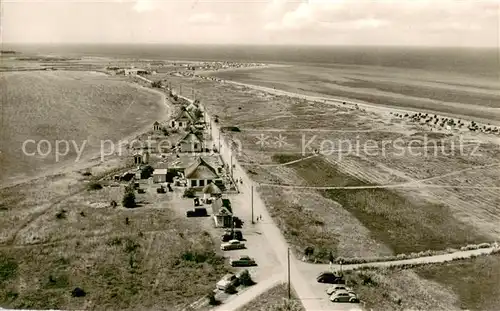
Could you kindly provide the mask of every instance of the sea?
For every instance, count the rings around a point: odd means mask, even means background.
[[[322,66],[341,65],[355,65],[417,69],[441,72],[453,72],[500,79],[500,48],[427,47],[325,46],[310,46],[278,45],[272,46],[258,45],[180,45],[158,44],[72,44],[62,45],[40,44],[4,44],[2,49],[45,54],[77,56],[111,57],[141,59],[191,60],[214,61],[255,62],[282,64],[296,64]]]

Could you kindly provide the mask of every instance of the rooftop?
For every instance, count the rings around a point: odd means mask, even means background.
[[[185,177],[188,179],[212,179],[219,178],[219,177],[214,168],[204,160],[200,157],[198,157],[196,161],[197,162],[195,162],[185,169]]]
[[[167,169],[156,169],[153,171],[153,175],[166,175],[167,173]]]

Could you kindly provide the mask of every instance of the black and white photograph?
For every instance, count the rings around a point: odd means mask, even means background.
[[[500,0],[0,0],[0,311],[112,311],[500,311]]]

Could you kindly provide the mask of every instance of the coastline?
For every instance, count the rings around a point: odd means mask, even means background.
[[[426,113],[439,116],[460,119],[469,121],[474,121],[483,125],[489,124],[496,126],[500,126],[500,120],[477,117],[455,113],[444,112],[442,111],[423,108],[408,107],[374,103],[352,98],[346,97],[329,95],[317,93],[311,94],[302,93],[298,90],[289,91],[282,88],[275,88],[268,86],[243,82],[239,82],[235,80],[220,78],[216,75],[219,71],[204,71],[197,74],[219,79],[225,82],[246,87],[276,95],[286,96],[305,99],[313,101],[326,101],[336,105],[344,103],[354,106],[357,105],[368,110],[376,112],[383,112],[387,113],[391,112],[396,113]],[[500,108],[489,107],[485,107],[480,109],[495,112],[499,112]],[[290,67],[293,65],[273,65],[273,67]],[[239,70],[239,68],[225,70],[226,72]],[[267,67],[261,67],[259,68],[250,68],[254,70],[263,69]]]

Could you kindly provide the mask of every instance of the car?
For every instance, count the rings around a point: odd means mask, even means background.
[[[160,187],[156,189],[157,191],[157,193],[166,193],[165,189],[162,187]]]
[[[359,303],[359,300],[355,294],[344,290],[341,290],[336,292],[330,296],[330,300],[333,302],[342,302]]]
[[[193,210],[189,210],[186,212],[186,216],[189,217],[204,217],[208,215],[206,208],[196,208]]]
[[[231,258],[230,261],[231,266],[235,267],[240,266],[238,267],[253,266],[257,266],[256,261],[252,258],[246,255],[243,255],[236,259]]]
[[[343,284],[336,284],[332,286],[331,285],[328,289],[327,287],[326,293],[330,296],[336,292],[341,291],[346,291],[350,293],[354,293],[351,288],[347,287]]]
[[[216,285],[217,289],[224,291],[229,287],[232,286],[237,286],[239,282],[239,281],[238,277],[234,274],[232,273],[228,273],[230,274],[226,274]]]
[[[221,250],[225,251],[226,250],[231,250],[244,249],[246,245],[238,240],[231,240],[226,243],[221,244]]]
[[[319,274],[316,279],[318,283],[341,284],[345,284],[345,281],[342,276],[338,276],[331,272],[324,272],[320,274]]]
[[[236,230],[230,231],[232,230],[228,230],[222,235],[221,236],[221,241],[223,242],[227,242],[233,239],[241,241],[243,240],[243,236],[241,231],[240,230]]]

